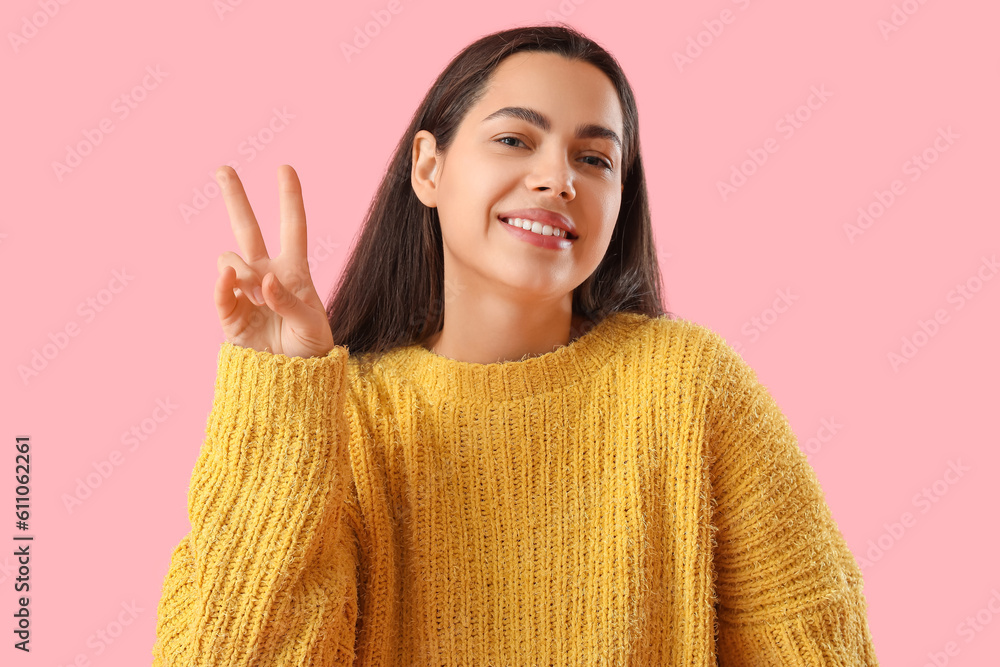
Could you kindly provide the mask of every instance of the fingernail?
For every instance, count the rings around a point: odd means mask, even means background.
[[[258,305],[264,305],[264,300],[261,288],[258,286],[253,289],[253,295],[257,306]]]

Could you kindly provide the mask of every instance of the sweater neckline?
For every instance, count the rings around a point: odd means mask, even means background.
[[[389,372],[400,376],[430,392],[461,397],[466,400],[478,397],[491,400],[513,400],[567,388],[592,375],[606,364],[615,353],[621,350],[631,327],[649,318],[645,314],[629,312],[615,312],[593,325],[574,340],[547,353],[517,361],[506,361],[483,364],[456,360],[437,354],[417,343],[397,348],[384,356],[380,364]]]

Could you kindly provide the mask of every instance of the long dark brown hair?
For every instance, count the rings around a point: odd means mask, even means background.
[[[664,315],[659,267],[654,243],[638,131],[638,115],[633,92],[619,64],[605,49],[566,24],[521,27],[497,32],[479,39],[455,56],[432,85],[397,145],[389,167],[370,204],[362,228],[326,310],[335,344],[347,346],[351,355],[364,355],[366,359],[399,346],[422,343],[442,328],[446,297],[442,240],[437,209],[425,206],[417,197],[411,183],[413,137],[420,130],[428,130],[435,138],[439,153],[446,152],[468,110],[480,100],[495,69],[507,56],[524,51],[550,52],[596,65],[608,76],[618,93],[624,118],[622,203],[607,252],[596,270],[573,291],[572,312],[595,324],[615,312],[633,312],[655,317]]]

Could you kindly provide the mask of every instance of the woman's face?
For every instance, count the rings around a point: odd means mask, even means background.
[[[442,231],[447,287],[476,296],[487,290],[498,297],[530,303],[564,298],[596,269],[607,250],[621,204],[623,119],[617,93],[609,78],[595,66],[546,52],[518,52],[499,64],[482,99],[466,114],[446,154],[436,155],[433,135],[421,130],[414,139],[413,187],[423,204],[437,208]],[[538,208],[564,217],[575,230],[569,240],[512,229],[499,219],[509,211]],[[517,108],[537,122],[500,110]]]

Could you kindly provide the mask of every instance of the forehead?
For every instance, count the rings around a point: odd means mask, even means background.
[[[482,98],[469,116],[469,121],[477,125],[489,114],[504,106],[520,106],[535,109],[551,119],[555,125],[573,126],[583,123],[592,123],[606,126],[622,137],[623,123],[621,107],[615,87],[605,73],[589,62],[568,59],[558,54],[546,52],[519,52],[504,59],[493,73]]]

